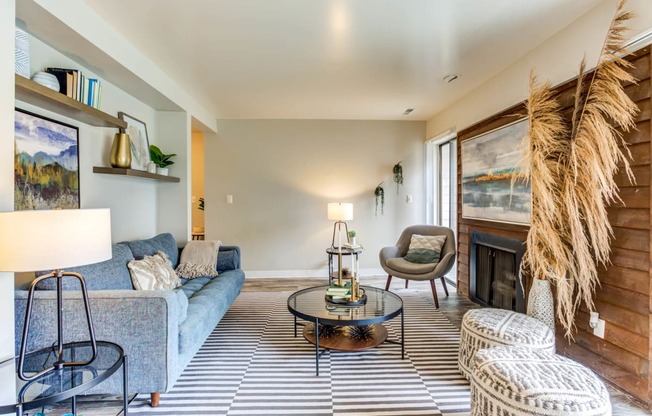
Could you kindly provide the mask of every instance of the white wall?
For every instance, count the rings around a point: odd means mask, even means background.
[[[46,109],[29,105],[18,101],[16,107],[79,127],[80,175],[81,208],[111,208],[112,238],[115,242],[139,238],[151,237],[157,233],[156,217],[157,209],[156,196],[157,182],[112,175],[96,174],[92,172],[93,166],[109,166],[109,154],[114,135],[118,129],[93,127],[78,121],[61,116]],[[147,123],[150,143],[156,144],[156,112],[127,93],[103,80],[102,111],[116,116],[119,110]],[[49,66],[71,68],[80,68],[87,76],[96,77],[96,75],[35,38],[30,36],[30,64],[32,73]]]
[[[360,259],[363,272],[370,273],[379,270],[378,253],[381,247],[395,243],[400,233],[406,226],[424,222],[423,173],[425,122],[290,120],[218,120],[218,135],[205,135],[205,218],[207,239],[220,239],[223,243],[242,246],[243,267],[249,276],[283,276],[326,275],[327,258],[325,250],[331,243],[333,223],[327,219],[327,202],[352,202],[354,206],[354,220],[348,222],[349,228],[358,231],[358,241],[367,249]],[[385,214],[374,215],[374,189],[382,180],[385,188]],[[398,196],[392,178],[392,167],[400,160],[403,166],[405,181]],[[233,195],[234,205],[226,204],[226,195]],[[414,196],[411,205],[404,202],[407,194]]]
[[[1,0],[0,5],[0,39],[4,40],[0,44],[0,211],[12,211],[14,202],[14,167],[14,143],[13,139],[14,119],[14,33],[15,5],[14,0]],[[0,337],[0,361],[14,356],[14,291],[13,273],[0,273]],[[13,382],[5,382],[0,390],[0,403],[8,403],[15,398],[15,386]],[[0,371],[0,379],[13,381],[15,377],[13,366],[4,366]]]
[[[162,232],[169,232],[173,234],[178,243],[182,244],[190,239],[191,225],[190,204],[191,194],[191,169],[190,165],[191,151],[191,118],[186,112],[175,112],[159,111],[157,115],[157,144],[165,154],[177,154],[173,159],[174,164],[169,167],[169,175],[181,178],[179,183],[165,182],[158,183],[157,190],[157,202],[158,206],[157,227]]]
[[[581,59],[586,52],[588,67],[594,67],[608,28],[615,11],[617,0],[606,0],[508,67],[496,76],[430,119],[427,124],[427,137],[433,137],[448,130],[459,131],[490,116],[527,99],[530,71],[534,69],[542,81],[549,80],[554,86],[576,76]],[[628,38],[652,28],[652,5],[650,0],[628,0],[628,10],[636,12],[636,17],[629,22]],[[465,82],[461,79],[456,82]]]

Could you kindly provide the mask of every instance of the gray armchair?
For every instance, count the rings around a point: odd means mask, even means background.
[[[406,279],[405,287],[407,288],[409,280],[430,281],[431,287],[436,308],[440,308],[434,279],[441,279],[446,296],[449,295],[444,278],[445,274],[449,272],[454,264],[456,256],[456,246],[454,233],[450,228],[438,226],[424,225],[415,225],[407,228],[403,231],[395,246],[382,248],[379,255],[381,267],[388,273],[386,288],[388,290],[393,276]],[[423,264],[409,262],[403,258],[407,254],[412,234],[425,235],[446,235],[446,240],[442,248],[439,262]]]

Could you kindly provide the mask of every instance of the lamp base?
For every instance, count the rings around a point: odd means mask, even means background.
[[[83,276],[77,273],[55,270],[52,273],[38,277],[30,284],[26,306],[24,323],[20,350],[18,359],[17,374],[20,379],[26,381],[31,381],[45,374],[55,370],[61,370],[66,367],[89,365],[97,357],[97,348],[86,286]],[[40,371],[35,374],[27,377],[24,372],[25,357],[27,354],[27,344],[32,307],[36,285],[40,282],[50,278],[55,278],[57,281],[57,340],[56,345],[58,358],[53,365]],[[63,348],[64,344],[63,333],[63,293],[62,280],[64,276],[71,276],[77,278],[80,283],[87,321],[89,334],[92,350],[92,355],[90,360],[83,362],[66,362],[63,358]]]

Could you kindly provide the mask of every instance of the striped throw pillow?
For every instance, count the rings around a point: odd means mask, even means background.
[[[410,243],[408,251],[404,259],[410,262],[423,264],[428,263],[437,263],[440,259],[441,250],[446,240],[446,236],[429,236],[413,234]]]

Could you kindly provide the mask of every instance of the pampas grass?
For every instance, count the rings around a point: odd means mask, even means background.
[[[560,105],[546,83],[540,84],[533,72],[530,78],[530,93],[527,105],[530,132],[523,142],[521,168],[530,181],[532,192],[532,219],[521,269],[538,279],[549,279],[557,289],[556,315],[564,329],[567,338],[572,337],[575,315],[582,301],[593,311],[593,294],[598,283],[598,267],[608,264],[613,232],[607,216],[607,204],[619,200],[614,175],[618,169],[618,163],[622,163],[631,181],[633,177],[628,160],[631,156],[627,150],[625,155],[619,146],[625,144],[621,133],[617,128],[627,131],[635,126],[634,119],[637,107],[625,93],[622,83],[636,81],[627,71],[630,64],[617,55],[624,40],[625,22],[633,16],[624,10],[626,0],[621,0],[605,40],[596,69],[589,77],[585,73],[585,60],[581,62],[575,96],[574,108],[569,122],[563,117]]]

